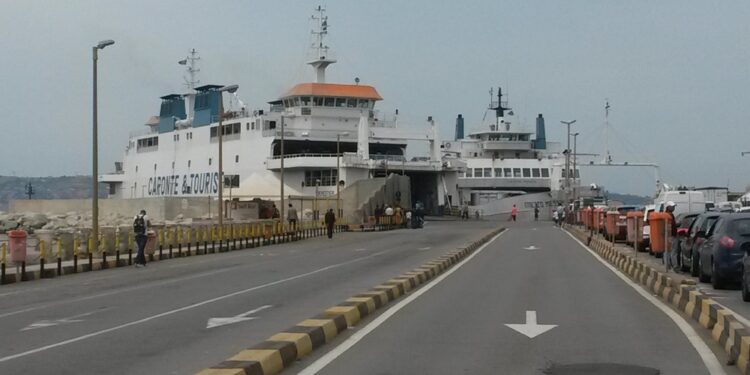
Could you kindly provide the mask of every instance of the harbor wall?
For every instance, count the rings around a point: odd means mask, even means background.
[[[145,209],[150,217],[155,220],[171,220],[180,215],[186,218],[216,217],[218,213],[218,206],[214,198],[204,197],[191,197],[187,198],[168,197],[162,198],[112,199],[99,199],[99,215],[115,214],[125,216],[136,215],[141,209]],[[47,200],[33,199],[31,200],[14,200],[10,202],[10,212],[15,213],[33,212],[38,213],[63,214],[74,211],[81,213],[91,213],[91,199],[63,199]]]

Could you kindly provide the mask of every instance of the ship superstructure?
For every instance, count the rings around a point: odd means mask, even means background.
[[[456,121],[456,136],[454,140],[443,142],[443,151],[446,156],[463,160],[466,165],[465,171],[460,173],[457,184],[461,202],[480,209],[485,214],[501,213],[511,208],[496,202],[505,198],[522,196],[534,193],[549,193],[545,205],[554,204],[562,188],[565,177],[564,156],[561,145],[557,142],[551,142],[546,139],[545,122],[543,115],[539,114],[536,120],[536,132],[526,129],[515,122],[513,111],[503,99],[502,89],[498,88],[496,101],[493,90],[490,91],[491,103],[487,112],[491,116],[489,122],[482,124],[481,129],[464,136],[464,118],[460,114]],[[533,205],[539,199],[539,195],[535,195]]]
[[[147,121],[145,130],[131,135],[121,163],[116,163],[116,172],[101,176],[101,181],[108,184],[110,197],[119,199],[156,197],[216,196],[219,188],[218,152],[219,116],[223,116],[223,161],[224,181],[229,182],[224,191],[224,196],[232,195],[233,199],[279,199],[283,156],[284,195],[325,197],[336,194],[336,184],[342,190],[359,180],[399,173],[412,177],[412,199],[420,200],[435,212],[455,193],[455,181],[460,163],[448,164],[441,161],[440,142],[434,122],[430,119],[422,125],[398,126],[397,114],[387,120],[376,111],[375,104],[383,98],[373,86],[361,84],[358,78],[354,84],[330,83],[326,82],[326,68],[337,62],[328,56],[328,48],[323,42],[330,26],[324,8],[316,9],[315,58],[309,62],[315,73],[316,81],[297,84],[262,109],[249,111],[235,94],[226,93],[225,86],[206,84],[197,86],[198,56],[194,50],[180,64],[188,66],[188,93],[163,95],[159,116],[153,116]],[[405,150],[410,139],[429,143],[429,156],[407,160]],[[454,183],[446,184],[446,178]]]

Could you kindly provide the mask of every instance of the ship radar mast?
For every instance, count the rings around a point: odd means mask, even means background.
[[[187,99],[187,104],[188,120],[192,121],[194,114],[195,88],[199,85],[200,81],[196,77],[197,73],[201,71],[197,67],[197,63],[200,58],[197,51],[194,48],[189,51],[188,55],[185,59],[178,61],[178,64],[186,66],[187,75],[183,76],[187,90],[185,96]]]
[[[508,131],[510,130],[510,122],[504,120],[505,115],[505,111],[508,111],[508,115],[513,115],[512,109],[506,106],[508,105],[507,101],[503,101],[502,87],[498,87],[497,97],[497,101],[493,101],[494,93],[492,87],[490,90],[490,105],[489,109],[495,111],[496,124],[490,125],[491,131],[500,130],[501,125],[505,126],[505,130]]]
[[[188,56],[184,59],[177,62],[181,65],[187,65],[187,76],[183,76],[184,81],[187,88],[190,93],[194,92],[195,87],[197,87],[200,82],[196,77],[196,74],[201,71],[197,67],[197,63],[200,58],[196,50],[195,49],[191,49]]]
[[[325,69],[331,64],[336,63],[336,60],[328,57],[329,47],[324,44],[324,39],[328,32],[328,18],[325,14],[326,10],[323,6],[318,6],[314,11],[318,14],[312,16],[311,19],[317,22],[317,29],[310,31],[315,38],[312,48],[315,53],[315,59],[308,62],[308,64],[312,66],[316,73],[316,82],[321,83],[325,83]]]

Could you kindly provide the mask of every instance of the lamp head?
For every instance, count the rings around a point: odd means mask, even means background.
[[[96,47],[98,49],[102,49],[115,43],[113,40],[103,40],[99,42]]]

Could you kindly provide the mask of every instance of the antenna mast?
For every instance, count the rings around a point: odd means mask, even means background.
[[[187,88],[190,93],[192,93],[194,89],[200,82],[200,81],[196,79],[196,74],[201,71],[197,67],[197,61],[201,59],[195,49],[191,49],[188,56],[184,59],[177,62],[181,65],[187,65],[187,76],[183,76],[184,81]]]
[[[315,54],[314,59],[308,63],[316,72],[316,81],[319,83],[325,83],[325,69],[331,64],[335,63],[336,59],[331,59],[328,55],[329,47],[324,44],[324,39],[328,32],[328,18],[325,14],[326,10],[323,6],[318,6],[314,11],[318,14],[312,16],[311,19],[317,22],[317,29],[311,31],[311,34],[315,36],[315,41],[311,46]]]

